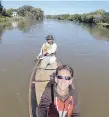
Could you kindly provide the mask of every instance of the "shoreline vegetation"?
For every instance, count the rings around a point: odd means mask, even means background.
[[[44,16],[44,11],[39,8],[35,8],[31,6],[27,5],[23,5],[25,6],[20,7],[17,9],[15,9],[11,8],[6,10],[5,8],[0,9],[0,24],[3,25],[6,23],[6,24],[12,22],[12,21],[27,20],[25,19],[29,20],[27,19],[34,20],[43,20]]]
[[[101,10],[97,10],[93,12],[81,14],[74,14],[70,15],[72,14],[67,14],[53,15],[45,15],[45,18],[47,19],[51,19],[66,20],[73,21],[83,23],[93,24],[102,26],[108,28],[109,28],[109,12],[104,11],[106,10],[99,9]]]
[[[39,8],[35,8],[31,6],[27,5],[23,5],[25,6],[19,7],[18,9],[14,9],[12,8],[5,10],[7,9],[3,8],[2,11],[0,11],[0,24],[3,24],[8,23],[14,21],[24,20],[28,19],[33,20],[43,20],[44,18],[47,19],[51,19],[66,20],[77,22],[84,23],[93,24],[104,27],[109,28],[109,12],[106,12],[106,11],[102,9],[94,11],[94,12],[79,14],[67,14],[51,15],[45,15],[44,17],[44,11]],[[17,16],[13,16],[13,13],[17,13]]]

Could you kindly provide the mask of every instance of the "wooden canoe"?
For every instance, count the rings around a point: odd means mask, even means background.
[[[48,83],[50,79],[50,75],[54,72],[55,72],[55,70],[61,63],[57,60],[54,65],[48,65],[46,69],[42,69],[40,68],[41,62],[43,60],[38,60],[36,63],[36,64],[34,68],[30,79],[29,90],[29,111],[30,117],[36,117],[36,108],[38,105],[42,94],[45,88],[47,83]]]

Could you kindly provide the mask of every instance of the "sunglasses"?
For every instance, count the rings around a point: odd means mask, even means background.
[[[62,79],[69,80],[72,78],[68,76],[57,76],[58,79]]]

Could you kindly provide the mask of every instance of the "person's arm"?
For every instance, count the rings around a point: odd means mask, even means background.
[[[78,97],[76,89],[75,88],[73,92],[74,96],[73,95],[74,99],[74,109],[72,113],[71,117],[80,117],[80,112],[78,102]]]
[[[42,56],[43,56],[43,50],[44,44],[43,44],[40,51],[39,55],[36,57],[39,58]]]
[[[38,117],[47,117],[47,112],[51,102],[51,89],[52,88],[49,87],[45,88],[45,90],[42,95],[39,106],[38,107]]]

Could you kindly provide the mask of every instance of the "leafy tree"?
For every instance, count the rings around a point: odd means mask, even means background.
[[[12,8],[9,9],[5,12],[8,14],[8,16],[12,16],[13,10]]]
[[[44,11],[43,11],[39,8],[35,8],[31,6],[26,5],[24,6],[19,8],[18,10],[18,14],[21,16],[26,17],[30,19],[34,19],[38,20],[43,19],[44,15]]]
[[[25,17],[27,12],[28,12],[34,7],[27,5],[25,5],[19,8],[18,9],[18,14],[23,17]]]
[[[1,15],[3,8],[2,4],[1,3],[0,1],[0,15]]]

